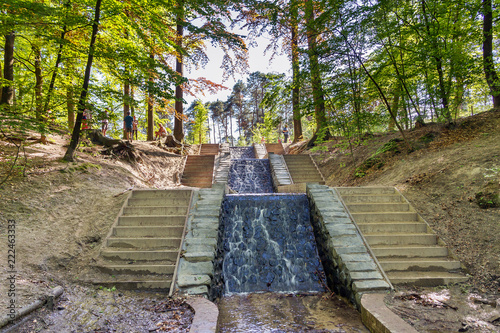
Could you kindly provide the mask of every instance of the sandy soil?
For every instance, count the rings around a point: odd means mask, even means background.
[[[16,283],[15,298],[7,296],[10,286],[7,282],[0,283],[0,302],[0,309],[5,309],[12,298],[18,308],[29,304],[46,294],[57,285],[63,286],[67,298],[78,298],[77,286],[82,285],[86,292],[92,292],[96,287],[86,285],[81,279],[85,272],[89,271],[98,254],[101,243],[115,219],[129,190],[140,188],[169,188],[178,186],[179,174],[185,158],[171,153],[154,145],[138,142],[134,143],[140,162],[132,163],[113,158],[104,157],[99,154],[100,146],[81,147],[75,163],[62,163],[61,159],[65,151],[66,137],[51,137],[53,144],[43,145],[38,143],[26,146],[25,151],[29,166],[24,170],[20,169],[0,187],[0,276],[7,277],[11,269],[7,265],[8,248],[7,231],[9,220],[15,220],[15,259]],[[0,141],[2,162],[15,151],[15,145],[5,141]],[[5,178],[7,163],[2,163],[1,181]],[[1,310],[1,316],[5,315],[7,310]],[[20,162],[24,163],[24,153]]]

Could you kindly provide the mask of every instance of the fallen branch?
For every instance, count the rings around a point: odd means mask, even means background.
[[[129,188],[113,196],[113,197],[117,197],[125,193],[134,189],[134,185]]]

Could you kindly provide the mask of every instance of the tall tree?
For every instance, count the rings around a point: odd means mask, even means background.
[[[308,45],[308,52],[311,80],[311,85],[314,104],[316,123],[316,130],[311,142],[313,143],[320,134],[323,139],[330,138],[326,116],[325,96],[322,83],[320,66],[318,56],[319,51],[317,37],[318,39],[319,32],[315,21],[315,17],[313,0],[305,0],[304,6],[306,27],[305,25]]]
[[[489,87],[493,102],[493,106],[496,108],[500,108],[500,80],[495,68],[493,58],[493,15],[492,0],[483,0],[483,63],[485,76]]]
[[[93,60],[95,49],[95,43],[98,31],[101,9],[101,4],[102,0],[96,0],[95,11],[94,18],[92,26],[92,31],[84,77],[83,84],[80,96],[78,103],[78,112],[72,134],[70,144],[67,150],[63,159],[67,161],[73,161],[74,157],[74,154],[80,138],[80,133],[83,116],[83,112],[85,109],[85,104],[87,99],[88,89]]]
[[[3,86],[1,98],[0,105],[6,104],[8,105],[12,105],[14,96],[14,44],[16,35],[14,31],[11,31],[4,36],[5,40],[4,53],[4,63],[3,70],[4,68],[3,79],[10,81],[8,85]]]
[[[184,0],[177,0],[176,15],[176,42],[177,46],[176,59],[176,70],[177,74],[181,77],[183,76],[183,49],[184,21],[185,17],[184,10]],[[174,127],[174,131],[173,135],[178,141],[182,141],[184,137],[183,126],[183,90],[180,83],[176,85],[175,92],[175,108]]]
[[[300,107],[300,82],[299,77],[300,73],[299,46],[299,35],[298,22],[299,18],[298,9],[298,1],[294,0],[290,0],[290,20],[291,42],[292,79],[292,99],[294,136],[293,141],[295,143],[302,139],[302,127]]]

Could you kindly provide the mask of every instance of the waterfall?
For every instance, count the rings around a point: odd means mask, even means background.
[[[250,147],[230,147],[230,153],[231,159],[237,159],[256,158],[255,154],[254,149],[251,145]]]
[[[271,291],[276,292],[316,292],[325,291],[320,281],[325,281],[323,269],[318,257],[314,236],[310,220],[309,206],[307,197],[302,194],[254,195],[245,195],[226,195],[222,205],[221,222],[219,232],[219,240],[218,255],[216,259],[216,281],[212,292],[217,296],[238,293]]]
[[[270,169],[270,164],[268,159],[235,159],[231,161],[231,166],[229,172],[228,185],[230,188],[238,193],[274,193]]]

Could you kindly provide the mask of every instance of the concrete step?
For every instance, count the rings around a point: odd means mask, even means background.
[[[315,168],[303,168],[297,169],[289,168],[288,170],[289,172],[294,174],[297,178],[298,177],[308,176],[312,174],[314,175],[318,175],[319,177],[319,174]]]
[[[174,198],[142,198],[138,199],[132,198],[127,201],[127,206],[188,206],[189,204],[190,197],[181,198],[177,198],[173,197]]]
[[[382,213],[351,213],[352,216],[357,223],[383,222],[411,222],[418,221],[418,217],[417,213],[413,212],[386,212]]]
[[[206,188],[211,188],[212,186],[212,182],[182,182],[182,185],[189,187]]]
[[[160,237],[148,238],[111,237],[107,239],[106,247],[110,248],[111,247],[118,248],[122,248],[155,249],[166,249],[171,250],[179,248],[181,242],[181,238],[169,238],[165,237],[161,238]]]
[[[138,251],[121,250],[105,249],[100,252],[101,257],[107,260],[116,261],[154,261],[167,260],[175,262],[177,259],[178,251],[174,250],[164,250],[144,251],[136,250]]]
[[[200,150],[200,155],[217,155],[219,152],[219,144],[202,144]]]
[[[388,272],[387,275],[392,284],[406,284],[416,286],[428,287],[433,286],[440,286],[457,283],[461,283],[465,282],[469,279],[462,274],[445,272],[427,272],[411,271],[407,272],[403,271],[394,271],[392,272]]]
[[[204,167],[201,167],[193,166],[192,165],[187,167],[184,170],[183,175],[189,175],[208,176],[212,176],[213,174],[213,169],[208,169]]]
[[[189,174],[183,174],[181,179],[182,179],[183,184],[185,182],[205,182],[212,181],[212,174],[208,175],[201,175],[197,173],[191,173]]]
[[[347,195],[364,195],[393,194],[397,193],[393,187],[337,187],[336,189],[342,196]]]
[[[402,197],[398,194],[396,195],[342,195],[343,200],[346,204],[365,203],[402,203]]]
[[[113,228],[113,236],[120,237],[130,237],[134,238],[145,237],[182,237],[182,235],[184,228],[183,226],[139,226],[141,227],[133,226],[117,226]]]
[[[410,211],[410,205],[407,203],[348,203],[347,207],[351,213],[366,212],[406,212]]]
[[[150,198],[153,199],[153,198],[157,199],[162,198],[190,198],[192,190],[133,190],[132,193],[131,198],[136,199]]]
[[[395,233],[390,235],[382,234],[364,234],[365,238],[370,245],[370,246],[375,245],[437,245],[437,236],[434,234],[399,234]]]
[[[297,160],[310,159],[309,155],[290,154],[289,154],[288,154],[284,156],[285,160]]]
[[[456,270],[460,269],[460,262],[446,259],[448,258],[413,258],[409,260],[393,259],[389,259],[379,260],[379,262],[386,273],[392,271],[445,271]]]
[[[183,215],[187,214],[188,210],[188,206],[175,206],[167,207],[149,206],[151,207],[141,206],[137,207],[124,207],[123,212],[123,216],[132,216],[143,215],[147,216],[156,215],[162,215],[166,216],[173,215]]]
[[[109,279],[104,280],[102,279],[89,281],[95,285],[102,286],[108,288],[112,288],[114,287],[119,290],[138,290],[165,291],[169,291],[172,281],[172,277],[168,275],[163,275],[161,279],[154,280],[152,276],[142,277],[138,277],[140,278],[134,276],[130,277],[127,274],[124,279],[116,280],[118,279],[110,277]]]
[[[388,222],[384,223],[359,223],[357,224],[362,233],[394,233],[392,232],[399,233],[427,233],[427,225],[424,223],[417,223],[419,222],[413,223],[409,222],[403,223],[395,223]]]
[[[298,183],[318,183],[322,185],[326,184],[325,183],[322,179],[318,177],[300,178],[296,178],[292,176],[293,183],[297,184]]]
[[[175,265],[165,265],[143,264],[131,264],[127,265],[106,265],[98,266],[99,270],[104,273],[109,274],[140,274],[144,275],[153,274],[173,274],[175,269]]]
[[[163,216],[165,215],[157,216],[144,216],[138,215],[136,216],[120,216],[118,222],[118,226],[184,226],[186,215],[179,215]]]
[[[371,246],[372,251],[379,260],[383,260],[386,258],[402,258],[425,257],[448,257],[448,248],[441,246],[392,246],[382,245],[377,245],[375,246]]]
[[[266,143],[265,146],[268,153],[274,153],[280,155],[286,154],[285,153],[283,147],[281,143]]]

